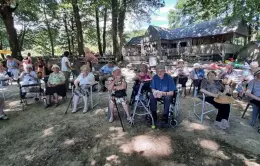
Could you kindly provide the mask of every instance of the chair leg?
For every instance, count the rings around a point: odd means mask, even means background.
[[[250,104],[248,103],[243,113],[241,118],[244,118],[245,112],[246,114],[248,107],[249,109]]]

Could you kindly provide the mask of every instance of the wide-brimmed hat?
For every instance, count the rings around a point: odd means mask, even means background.
[[[60,68],[57,64],[53,64],[52,66],[52,70],[54,68],[59,68],[60,70]]]
[[[165,65],[160,64],[156,66],[156,70],[165,70]]]
[[[177,62],[177,63],[182,62],[184,63],[184,60],[183,59],[179,59]]]
[[[192,66],[195,68],[199,68],[201,65],[198,63],[196,63]]]
[[[256,73],[255,71],[254,76],[258,75],[259,73],[260,75],[260,68],[257,68]]]
[[[33,68],[31,64],[28,64],[24,67],[27,68]]]
[[[117,66],[113,67],[112,73],[113,72],[117,70],[122,70]]]

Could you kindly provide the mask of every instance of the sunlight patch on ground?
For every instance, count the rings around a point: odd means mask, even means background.
[[[186,131],[191,131],[198,130],[202,131],[203,130],[207,130],[210,128],[208,126],[198,123],[192,122],[190,123],[184,123],[184,127],[186,128]]]
[[[225,155],[223,151],[221,150],[217,150],[219,151],[214,151],[210,152],[211,156],[218,157],[216,158],[221,158],[223,160],[230,160],[231,158],[229,156]]]
[[[94,115],[100,114],[105,112],[105,109],[103,108],[101,109],[96,109],[94,114],[96,114]]]
[[[26,155],[25,158],[26,160],[31,161],[32,161],[35,156],[36,155]]]
[[[244,161],[244,162],[246,166],[260,166],[260,164],[257,163],[253,161],[247,160]]]
[[[169,137],[165,136],[157,136],[139,135],[141,136],[137,136],[131,139],[131,142],[127,143],[128,144],[123,144],[120,148],[123,153],[132,154],[130,153],[136,152],[146,157],[162,157],[171,155],[173,151],[171,145],[171,141]]]
[[[200,144],[201,147],[207,149],[217,151],[219,148],[220,147],[219,144],[214,141],[205,139],[201,140],[199,144]]]
[[[112,156],[106,157],[106,160],[113,163],[114,164],[119,164],[122,162],[119,160],[119,156],[115,155],[110,155]]]
[[[75,144],[75,140],[73,139],[66,139],[64,142],[65,145],[70,145],[68,146],[73,145]]]
[[[54,127],[50,127],[50,128],[44,130],[43,132],[43,136],[41,137],[45,137],[50,136],[54,134],[53,131]]]
[[[233,153],[233,155],[242,160],[243,160],[245,165],[248,166],[260,166],[260,164],[257,163],[256,158],[252,159],[248,159],[243,155],[245,154],[237,153]]]

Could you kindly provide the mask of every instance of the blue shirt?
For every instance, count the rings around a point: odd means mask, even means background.
[[[108,65],[104,65],[106,66],[103,66],[100,70],[101,73],[108,74],[112,74],[112,71],[114,67],[109,67]]]
[[[151,84],[151,88],[157,90],[165,92],[176,91],[177,89],[172,77],[169,74],[165,73],[163,79],[160,79],[158,75],[155,75],[152,80]]]

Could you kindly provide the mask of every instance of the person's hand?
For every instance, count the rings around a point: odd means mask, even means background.
[[[119,82],[120,81],[120,77],[119,76],[115,78],[114,82]]]

